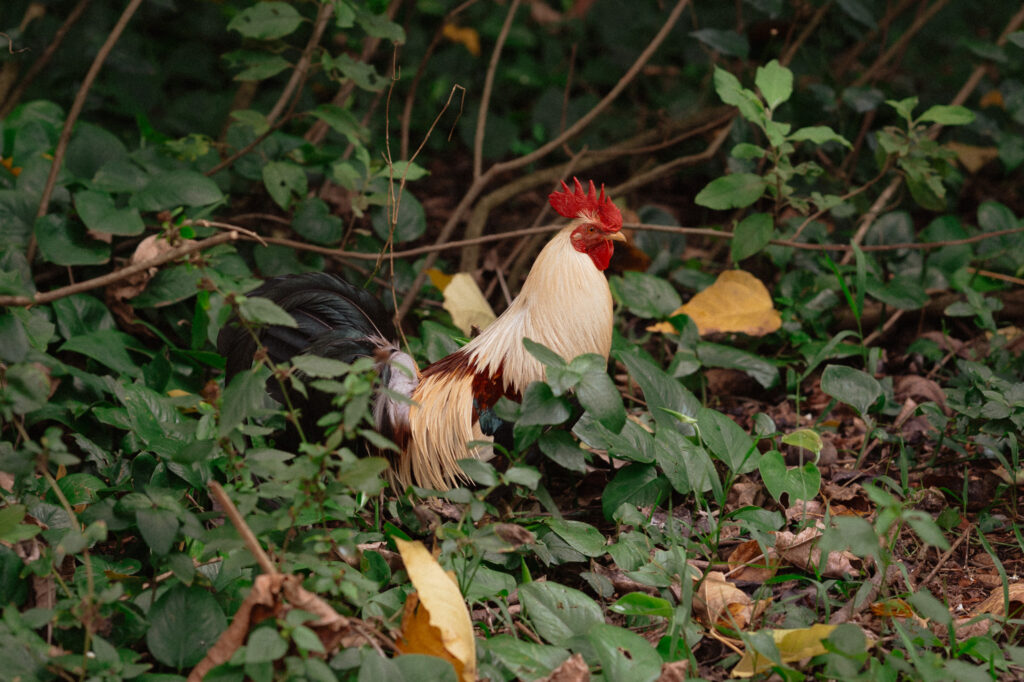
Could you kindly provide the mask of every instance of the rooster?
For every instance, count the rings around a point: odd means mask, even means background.
[[[518,401],[530,382],[545,379],[545,367],[526,350],[522,339],[531,338],[567,359],[591,352],[608,359],[613,329],[612,297],[604,273],[614,252],[614,241],[623,241],[621,214],[602,189],[598,192],[591,180],[588,191],[574,178],[574,189],[565,184],[548,198],[556,213],[571,219],[539,252],[519,295],[497,319],[461,349],[418,371],[413,358],[399,349],[390,317],[370,294],[333,275],[319,272],[271,278],[248,295],[269,298],[295,318],[297,328],[272,326],[259,331],[258,338],[272,362],[281,363],[302,352],[350,362],[360,356],[376,357],[382,387],[375,399],[373,412],[378,430],[397,445],[401,453],[392,458],[392,476],[403,488],[411,483],[442,491],[465,479],[457,460],[488,455],[490,437],[481,424],[481,418],[502,396]],[[227,358],[227,379],[251,365],[257,348],[254,334],[236,325],[228,325],[218,336],[218,351]],[[313,424],[324,407],[311,400],[304,408],[303,424]],[[389,393],[409,397],[410,401],[395,400]],[[278,388],[274,398],[283,399]]]

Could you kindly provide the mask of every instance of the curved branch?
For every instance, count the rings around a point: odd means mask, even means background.
[[[516,12],[520,4],[520,0],[513,0],[509,7],[506,17],[495,44],[486,74],[477,119],[477,123],[474,138],[473,161],[473,179],[479,178],[482,172],[482,151],[485,133],[487,116],[494,78],[504,45],[511,27]]]

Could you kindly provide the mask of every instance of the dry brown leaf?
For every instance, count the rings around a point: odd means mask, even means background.
[[[726,579],[723,573],[716,571],[709,571],[703,580],[696,595],[695,606],[699,606],[708,625],[741,630],[749,624],[753,611],[753,600],[748,595]]]
[[[546,678],[540,682],[589,682],[590,678],[590,672],[588,667],[581,654],[577,653],[567,659]]]
[[[476,676],[475,643],[472,623],[465,602],[456,582],[440,565],[422,543],[405,541],[399,538],[394,538],[411,581],[418,592],[408,595],[403,616],[401,641],[396,642],[396,647],[402,654],[417,653],[437,656],[451,662],[459,678],[466,682],[475,682]]]
[[[432,268],[427,272],[433,284],[444,293],[443,307],[451,315],[453,324],[469,337],[475,329],[479,330],[483,329],[497,318],[473,277],[467,273],[458,273],[450,276]]]
[[[894,598],[881,602],[875,602],[870,605],[870,609],[873,614],[880,617],[901,618],[911,618],[916,617],[913,608],[904,599]]]
[[[714,333],[738,332],[753,336],[762,336],[778,330],[781,325],[781,317],[774,308],[770,294],[764,284],[748,272],[741,270],[728,270],[721,273],[714,283],[697,294],[672,314],[686,314],[693,320],[702,336]],[[670,332],[674,329],[667,323],[660,323],[647,328],[651,331]]]
[[[474,28],[468,27],[461,27],[450,23],[444,25],[442,30],[443,36],[452,42],[464,45],[469,52],[474,56],[480,56],[481,52],[481,46],[479,34]]]
[[[250,630],[269,617],[283,617],[286,612],[295,608],[317,615],[317,620],[305,624],[319,636],[329,656],[340,648],[347,648],[365,643],[366,637],[354,626],[359,622],[337,614],[327,603],[301,586],[301,580],[298,576],[278,573],[257,575],[249,593],[233,617],[228,627],[189,674],[188,682],[200,682],[211,669],[230,660],[233,654],[244,644]]]
[[[689,667],[689,661],[684,659],[676,661],[668,662],[662,664],[660,676],[657,678],[657,682],[682,682],[688,678],[687,672]]]
[[[976,606],[971,611],[972,617],[987,613],[1001,617],[1020,618],[1024,615],[1024,583],[1015,583],[1008,586],[1008,595],[1005,595],[1002,586],[995,588],[987,599]],[[1008,596],[1008,603],[1003,597]]]
[[[999,155],[997,147],[992,146],[986,147],[982,147],[954,142],[950,142],[944,145],[946,149],[950,150],[956,155],[956,159],[964,169],[973,174],[978,172],[985,164],[998,158]]]
[[[735,580],[763,583],[775,575],[779,562],[771,550],[765,555],[757,541],[751,540],[742,543],[736,547],[727,559],[730,570],[730,576]]]
[[[1024,485],[1024,468],[1017,471],[1012,475],[1000,464],[993,469],[992,473],[999,478],[1008,484],[1020,486]]]
[[[815,545],[822,532],[816,528],[810,527],[796,534],[786,531],[777,532],[775,550],[782,559],[797,567],[810,572],[816,572],[820,565],[821,553]],[[855,573],[851,560],[855,556],[847,552],[832,552],[827,556],[822,574],[828,577],[841,578]]]
[[[145,289],[148,282],[158,272],[158,268],[153,267],[141,272],[137,273],[107,288],[108,295],[116,301],[123,301],[136,297]],[[174,248],[159,232],[147,237],[140,242],[129,261],[129,266],[151,260]]]

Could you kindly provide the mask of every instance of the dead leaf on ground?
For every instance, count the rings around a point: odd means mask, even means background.
[[[672,314],[687,314],[695,323],[701,336],[713,333],[738,332],[753,336],[762,336],[778,330],[782,324],[780,314],[774,308],[770,293],[762,282],[746,271],[740,270],[728,270],[721,273],[714,283],[697,294]],[[675,329],[668,323],[664,322],[648,327],[648,331],[670,332]]]
[[[1011,485],[1024,486],[1024,469],[1021,469],[1015,472],[1011,475],[1002,465],[998,465],[993,469],[992,473],[1005,482]]]
[[[708,625],[740,630],[744,629],[750,622],[753,615],[754,605],[752,598],[725,578],[723,573],[716,571],[709,571],[701,583],[695,598],[695,607]]]
[[[836,629],[837,625],[816,624],[807,628],[770,630],[782,663],[793,663],[828,652],[822,643]],[[733,676],[746,678],[768,670],[774,665],[770,659],[748,650],[731,671]]]
[[[987,613],[1002,617],[1018,619],[1024,615],[1024,583],[1015,583],[1008,586],[1008,594],[1004,595],[1002,586],[995,588],[985,600],[973,608],[971,612],[972,616],[976,616]],[[1008,601],[1003,598],[1008,596]]]
[[[780,557],[794,566],[810,572],[815,572],[819,569],[821,562],[821,552],[816,546],[816,541],[821,535],[821,531],[812,527],[805,529],[798,534],[785,531],[777,532],[775,550]],[[822,574],[828,577],[840,578],[855,574],[851,561],[855,556],[847,552],[830,552],[826,559]]]
[[[915,375],[907,375],[894,378],[893,388],[897,400],[901,402],[908,398],[912,398],[917,402],[933,402],[939,405],[945,413],[949,414],[945,399],[945,393],[938,383],[928,378]]]
[[[401,555],[411,582],[417,591],[407,598],[402,620],[402,636],[395,646],[402,654],[417,653],[440,657],[452,663],[458,677],[465,682],[475,682],[476,675],[475,641],[473,635],[473,627],[464,599],[453,577],[444,570],[422,543],[394,539]]]
[[[873,614],[880,617],[899,618],[911,618],[915,617],[915,613],[909,603],[902,599],[896,598],[880,602],[875,602],[870,605],[870,609]]]
[[[189,675],[188,682],[200,682],[211,669],[230,660],[234,654],[245,642],[250,631],[257,625],[269,617],[282,617],[291,609],[298,609],[316,615],[316,620],[304,624],[317,634],[329,656],[342,648],[347,648],[366,643],[367,637],[357,626],[360,621],[342,616],[319,597],[301,586],[301,578],[288,574],[263,574],[257,576],[249,593],[233,617],[231,623]]]
[[[757,541],[751,540],[737,546],[729,556],[727,560],[730,570],[730,576],[737,581],[747,581],[757,583],[764,583],[775,575],[779,562],[772,554],[771,549],[766,556]]]
[[[985,164],[998,158],[999,156],[998,148],[993,146],[983,147],[955,142],[948,142],[943,146],[955,154],[957,160],[964,169],[973,174],[978,172]]]
[[[662,664],[660,676],[657,678],[657,682],[682,682],[688,678],[689,660],[679,660],[677,661],[667,662]]]
[[[590,672],[588,667],[581,654],[577,653],[567,659],[553,671],[548,677],[543,679],[541,682],[589,682],[590,678]]]

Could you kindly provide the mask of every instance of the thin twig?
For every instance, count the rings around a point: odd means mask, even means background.
[[[476,129],[474,138],[473,161],[473,174],[474,180],[480,177],[482,170],[482,153],[488,109],[495,75],[503,47],[509,33],[516,12],[520,4],[520,0],[513,0],[508,9],[505,20],[496,41],[486,74],[477,119]]]
[[[293,70],[290,78],[277,101],[267,116],[267,121],[271,126],[284,110],[293,94],[297,94],[300,89],[300,84],[305,81],[314,51],[319,44],[333,11],[333,4],[329,2],[324,2],[319,9],[310,38],[298,62]]]
[[[48,177],[42,192],[36,218],[41,218],[47,214],[51,197],[55,186],[58,173],[62,165],[73,127],[84,106],[87,95],[103,64],[134,14],[143,0],[130,0],[111,32],[94,59],[75,97],[66,119],[54,153]],[[28,245],[26,255],[27,260],[30,265],[34,259],[37,243],[33,232]]]
[[[200,241],[190,241],[149,260],[130,265],[102,276],[31,296],[0,296],[0,306],[15,306],[24,307],[47,303],[69,296],[112,284],[149,269],[220,244],[238,239],[239,234],[235,231],[221,233]]]
[[[936,564],[930,572],[918,585],[918,590],[926,587],[935,577],[956,550],[970,535],[973,525],[969,525],[964,531],[943,555],[937,560]]]
[[[440,231],[436,241],[438,245],[447,242],[464,214],[492,179],[501,173],[521,168],[542,158],[582,131],[613,102],[636,76],[672,30],[690,0],[679,0],[664,24],[633,64],[604,98],[593,108],[560,135],[528,154],[508,161],[494,164],[472,183]],[[415,303],[417,296],[427,277],[426,271],[433,266],[437,258],[433,252],[425,260],[410,289],[410,295],[406,296],[396,313],[396,320],[399,324]]]
[[[58,29],[42,54],[30,67],[22,78],[0,106],[0,119],[4,119],[17,104],[28,87],[42,70],[50,61],[66,37],[71,28],[82,16],[92,0],[79,0]]]
[[[246,523],[235,505],[218,482],[212,481],[209,486],[210,494],[217,502],[228,519],[242,538],[246,546],[254,557],[263,573],[269,575],[275,575],[279,573],[278,568],[263,549],[255,535]]]

